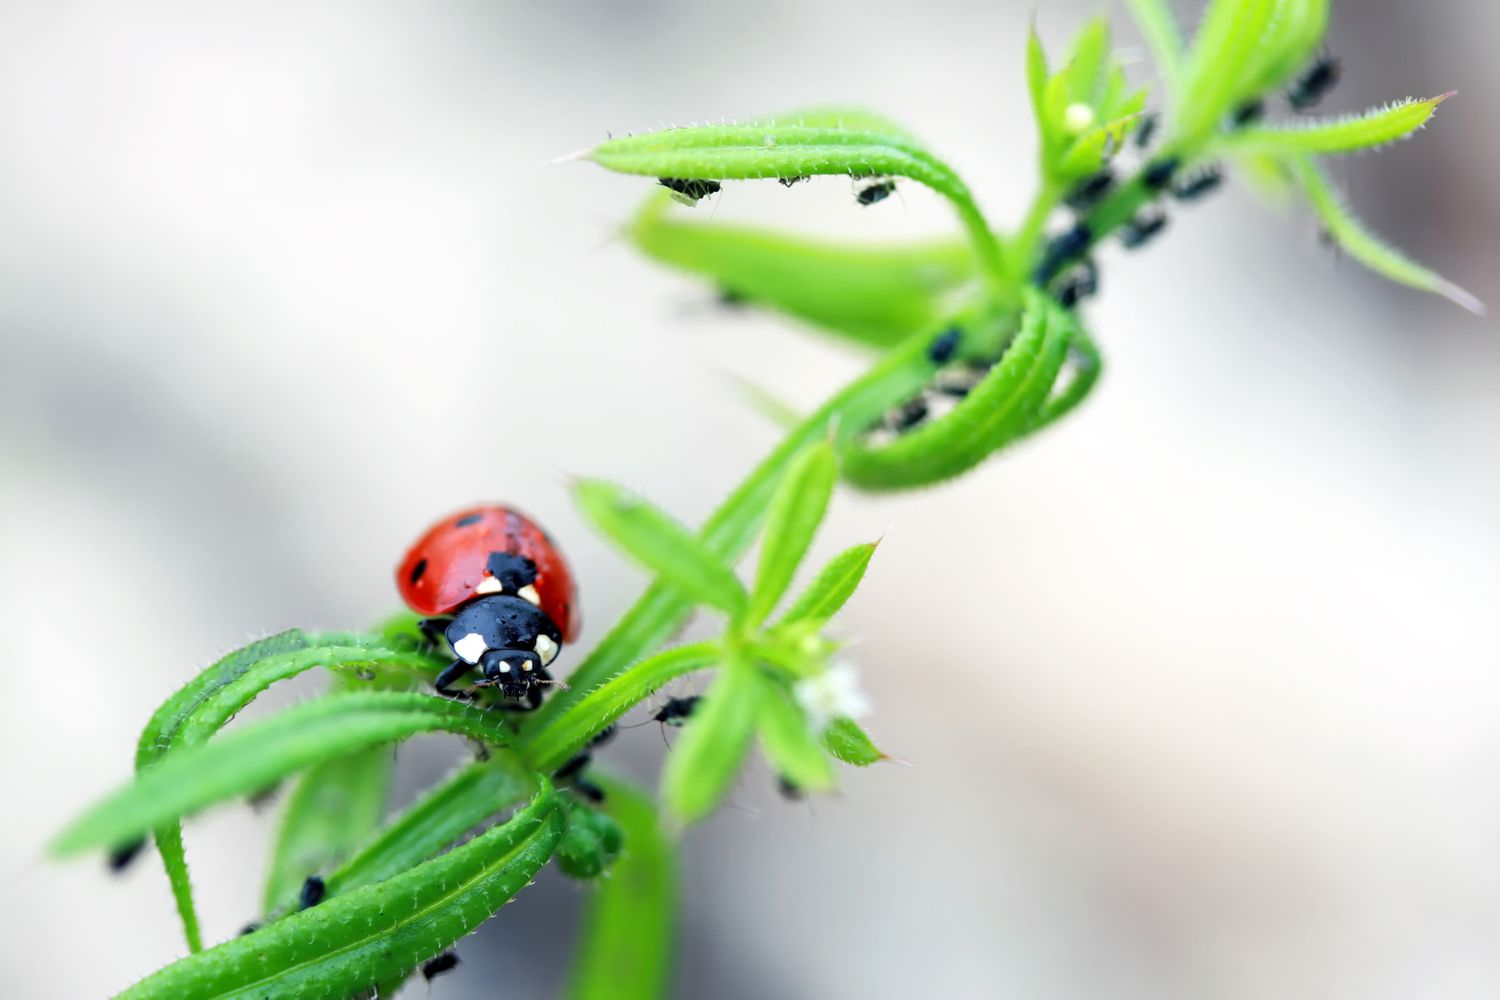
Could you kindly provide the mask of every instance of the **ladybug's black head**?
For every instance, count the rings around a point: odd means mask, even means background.
[[[469,664],[478,664],[490,652],[515,653],[516,672],[529,671],[534,665],[544,667],[554,659],[562,644],[562,632],[534,603],[519,595],[502,594],[479,598],[463,606],[443,631],[457,658]]]

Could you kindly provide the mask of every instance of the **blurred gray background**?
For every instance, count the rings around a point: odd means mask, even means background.
[[[1017,219],[1030,194],[1035,154],[1019,55],[1034,5],[965,0],[799,4],[265,2],[252,5],[11,1],[0,4],[0,569],[4,823],[0,993],[22,997],[103,997],[183,952],[156,858],[113,881],[96,864],[46,865],[39,846],[72,813],[125,778],[135,735],[154,705],[220,651],[291,624],[357,627],[395,608],[392,564],[431,518],[480,498],[506,498],[535,512],[565,544],[583,579],[587,646],[633,599],[644,581],[579,523],[562,477],[580,471],[632,483],[687,519],[700,519],[776,439],[723,377],[737,372],[810,406],[859,368],[852,353],[765,317],[719,315],[702,289],[637,259],[614,235],[648,185],[551,158],[620,131],[832,101],[860,101],[909,122],[968,177],[998,224]],[[1496,676],[1500,580],[1500,350],[1494,323],[1376,279],[1321,249],[1306,215],[1275,216],[1241,189],[1176,217],[1168,239],[1137,257],[1110,256],[1091,322],[1109,355],[1106,382],[1076,418],[952,487],[887,499],[840,495],[817,555],[891,529],[866,586],[842,620],[878,706],[871,730],[911,765],[851,773],[839,798],[788,807],[753,767],[724,814],[686,839],[681,997],[1490,998],[1500,994],[1500,682]],[[1341,0],[1330,40],[1347,73],[1330,109],[1460,89],[1419,140],[1339,166],[1358,209],[1383,233],[1491,301],[1500,301],[1496,6],[1458,1]],[[432,988],[433,997],[548,997],[565,975],[580,889],[550,874],[461,949],[466,964]],[[856,211],[843,182],[731,187],[704,213],[874,239],[951,230],[945,206],[911,185],[878,209]],[[255,912],[269,816],[238,806],[191,824],[188,842],[209,937],[227,937]],[[460,748],[437,739],[402,753],[402,796],[442,773]],[[649,777],[664,749],[653,726],[623,734],[610,757]],[[1034,13],[1054,50],[1097,5],[1045,2]]]

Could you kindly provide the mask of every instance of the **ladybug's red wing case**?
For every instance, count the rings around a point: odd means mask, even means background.
[[[474,597],[506,591],[502,580],[508,569],[529,561],[535,568],[534,588],[540,608],[562,632],[564,642],[574,642],[580,629],[574,580],[564,557],[540,526],[520,512],[500,505],[484,505],[454,514],[433,525],[410,549],[397,570],[397,584],[404,601],[417,613],[430,616],[450,614]]]

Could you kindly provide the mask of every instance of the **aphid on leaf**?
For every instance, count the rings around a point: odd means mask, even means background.
[[[573,575],[560,551],[542,528],[517,511],[500,505],[485,505],[456,513],[433,525],[409,550],[397,571],[397,586],[410,609],[428,616],[418,626],[433,645],[448,645],[456,659],[433,682],[438,693],[453,696],[449,686],[477,668],[484,677],[474,686],[497,689],[502,697],[520,703],[506,707],[530,710],[540,706],[542,685],[557,683],[546,670],[564,643],[574,641],[580,628]]]
[[[1317,105],[1337,84],[1341,76],[1341,64],[1331,56],[1322,55],[1300,76],[1293,82],[1286,95],[1289,104],[1294,110],[1305,111]]]
[[[300,908],[304,910],[315,906],[324,899],[326,892],[326,884],[320,876],[314,875],[308,877],[305,881],[300,892],[299,899]]]
[[[1264,117],[1266,109],[1264,100],[1258,98],[1243,103],[1236,107],[1231,114],[1231,122],[1234,128],[1242,128],[1259,120]]]
[[[862,206],[871,206],[886,199],[895,191],[896,183],[893,179],[880,177],[866,177],[854,179],[854,192],[857,203]]]
[[[1148,112],[1141,115],[1134,133],[1134,141],[1137,148],[1146,149],[1151,143],[1160,121],[1160,115],[1155,112]]]
[[[1119,237],[1122,245],[1128,249],[1135,249],[1144,245],[1166,228],[1168,221],[1167,213],[1159,207],[1147,207],[1120,228]]]
[[[262,925],[258,922],[250,922],[242,927],[238,936],[244,936],[252,934],[259,930]]]
[[[648,719],[643,722],[619,728],[636,728],[652,721],[661,725],[664,743],[665,741],[665,727],[681,728],[694,713],[702,702],[702,696],[694,695],[683,697],[671,697]]]
[[[1033,277],[1036,284],[1044,286],[1050,283],[1064,266],[1087,251],[1093,240],[1093,231],[1086,223],[1080,222],[1063,233],[1051,239],[1044,249],[1041,262],[1038,266]]]
[[[790,177],[778,177],[777,180],[783,186],[789,188],[799,183],[809,180],[810,176],[794,176]]]
[[[112,873],[118,874],[124,872],[146,847],[146,839],[143,837],[118,846],[110,852],[107,858],[108,867]]]
[[[804,797],[803,789],[790,779],[783,775],[777,775],[777,789],[782,798],[790,802],[801,801]]]
[[[246,797],[246,802],[254,811],[262,811],[273,803],[281,788],[281,782],[275,782]]]
[[[1181,160],[1177,157],[1169,157],[1153,161],[1146,166],[1142,174],[1142,182],[1148,190],[1156,191],[1166,187],[1171,181],[1181,165]]]
[[[1099,171],[1076,184],[1067,194],[1064,199],[1065,203],[1076,211],[1083,211],[1093,207],[1108,193],[1115,183],[1115,176],[1112,168],[1106,166]]]
[[[943,365],[952,359],[957,350],[961,336],[961,330],[957,327],[950,327],[933,340],[928,349],[928,359],[937,365]]]
[[[726,309],[735,310],[741,309],[747,305],[748,300],[744,294],[726,285],[721,285],[718,289],[716,295],[716,301],[719,306]]]
[[[960,399],[965,397],[981,382],[991,369],[991,365],[970,364],[950,367],[938,372],[933,381],[933,387],[935,391],[947,396]]]
[[[718,181],[698,179],[659,178],[658,184],[668,189],[675,201],[691,207],[706,196],[718,193],[721,189],[721,185]]]
[[[903,433],[921,424],[929,416],[929,404],[923,396],[919,395],[889,409],[883,417],[884,427],[897,434]]]
[[[1200,198],[1220,187],[1224,178],[1222,169],[1217,164],[1209,164],[1175,180],[1170,189],[1171,196],[1180,201],[1192,201]]]
[[[1097,267],[1092,259],[1086,259],[1065,275],[1054,296],[1060,304],[1069,309],[1073,308],[1083,299],[1097,293],[1099,285]]]
[[[424,979],[429,982],[437,976],[453,970],[460,964],[460,960],[456,952],[450,950],[442,953],[429,960],[421,966],[421,973]]]

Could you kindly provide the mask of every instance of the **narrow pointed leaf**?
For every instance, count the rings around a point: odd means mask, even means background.
[[[777,774],[801,791],[822,792],[830,790],[835,786],[835,777],[829,755],[810,727],[807,719],[802,712],[780,688],[768,680],[762,679],[762,692],[759,703],[758,730],[762,749]]]
[[[677,879],[675,849],[662,832],[652,800],[630,784],[597,773],[592,777],[607,794],[602,809],[618,823],[625,837],[621,855],[612,863],[608,878],[595,880],[587,903],[567,996],[573,1000],[657,1000],[669,994],[676,917]]]
[[[1028,294],[1028,306],[1020,332],[990,373],[950,413],[906,433],[884,446],[851,445],[842,455],[842,473],[845,480],[862,489],[878,490],[907,488],[939,482],[969,470],[997,450],[1033,431],[1065,361],[1072,333],[1072,324],[1060,318],[1061,310],[1037,294]]]
[[[1313,58],[1326,33],[1329,11],[1329,0],[1276,0],[1257,54],[1249,69],[1243,91],[1246,96],[1264,94],[1285,83]]]
[[[380,825],[387,804],[395,757],[388,746],[373,746],[313,765],[299,779],[286,804],[267,877],[263,912],[269,914],[293,905],[307,876],[325,872],[343,861]]]
[[[750,124],[681,128],[615,138],[596,147],[587,154],[596,164],[618,172],[657,178],[712,180],[776,179],[825,175],[906,177],[932,189],[951,201],[989,274],[1001,274],[999,247],[968,187],[953,170],[906,135],[867,129],[770,124]]]
[[[732,571],[710,550],[675,520],[637,495],[600,480],[581,480],[574,485],[574,497],[581,511],[600,532],[644,566],[676,586],[695,601],[711,605],[734,617],[741,615],[746,607],[747,595]]]
[[[370,746],[402,740],[420,732],[447,731],[503,746],[510,736],[498,714],[479,710],[434,696],[391,692],[331,696],[299,705],[214,741],[177,751],[83,815],[60,834],[51,848],[56,855],[63,856],[126,842],[154,828],[223,801],[252,793],[312,764]]]
[[[823,735],[823,742],[829,753],[843,762],[857,766],[867,766],[888,759],[888,755],[879,750],[860,726],[851,719],[839,718],[830,723]]]
[[[151,716],[139,739],[136,757],[137,773],[150,769],[173,751],[203,742],[253,699],[272,684],[318,666],[357,672],[386,673],[418,679],[429,677],[444,664],[420,652],[404,648],[383,637],[346,633],[312,633],[290,630],[243,647],[217,661],[176,692]],[[190,950],[197,951],[202,945],[180,826],[172,822],[152,833],[176,902]]]
[[[725,561],[740,557],[754,538],[778,481],[793,457],[809,444],[824,438],[832,432],[846,439],[926,384],[936,369],[928,353],[934,337],[957,322],[975,339],[998,338],[1009,322],[1003,317],[958,313],[903,341],[823,405],[790,433],[706,520],[698,535],[705,547]],[[666,641],[686,618],[691,606],[681,592],[659,579],[643,594],[568,677],[573,689],[556,692],[521,724],[523,734],[532,735],[549,726],[594,687],[616,675]]]
[[[914,140],[909,129],[889,117],[866,108],[847,106],[810,106],[738,123],[742,125],[760,127],[773,126],[795,126],[805,128],[826,128],[872,132]]]
[[[863,543],[846,549],[831,559],[785,612],[781,620],[783,624],[806,622],[821,624],[831,619],[855,592],[879,543]]]
[[[715,665],[723,653],[715,643],[700,643],[666,650],[636,664],[590,691],[574,707],[541,730],[523,748],[523,756],[536,770],[546,773],[554,771],[587,745],[595,736],[641,701],[676,678]]]
[[[1317,120],[1305,123],[1279,124],[1246,129],[1231,135],[1226,141],[1227,147],[1234,151],[1331,155],[1371,149],[1408,138],[1425,125],[1439,106],[1451,93],[1424,100],[1408,99],[1363,113],[1330,120]]]
[[[1184,47],[1183,34],[1167,0],[1127,0],[1127,5],[1139,28],[1170,91],[1175,90],[1176,83],[1181,74]]]
[[[351,856],[324,878],[328,897],[390,878],[443,852],[463,835],[534,792],[536,781],[497,752],[488,760],[469,762],[420,796],[384,826],[367,838]]]
[[[824,442],[810,446],[793,462],[771,502],[747,620],[752,626],[762,622],[783,596],[807,551],[826,512],[837,477],[837,460],[831,444]]]
[[[1278,0],[1210,0],[1183,69],[1173,135],[1185,142],[1193,142],[1214,130],[1238,102],[1251,95],[1248,91],[1254,84],[1251,75],[1268,25]]]
[[[687,722],[668,759],[662,776],[662,791],[666,808],[678,822],[689,823],[702,819],[714,810],[733,784],[749,746],[758,715],[761,679],[752,665],[731,662],[723,668],[708,691],[701,706]]]
[[[1483,303],[1472,294],[1428,268],[1413,261],[1371,232],[1355,217],[1319,166],[1310,157],[1291,157],[1286,161],[1327,232],[1349,256],[1392,281],[1443,296],[1473,313],[1483,315],[1486,311]]]
[[[116,1000],[257,1000],[269,997],[339,1000],[401,977],[478,927],[531,881],[554,851],[564,827],[550,788],[512,818],[461,847],[384,882],[359,889],[288,916],[256,931],[174,963],[119,994]]]
[[[973,252],[962,239],[884,246],[823,241],[732,224],[685,221],[667,210],[670,198],[649,198],[630,228],[630,236],[645,254],[663,264],[704,277],[753,306],[773,309],[866,346],[889,347],[951,312],[956,296],[978,279]]]

